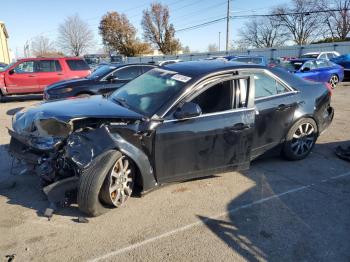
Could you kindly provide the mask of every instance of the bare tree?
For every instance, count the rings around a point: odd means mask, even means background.
[[[337,11],[329,11],[324,13],[323,17],[326,24],[327,28],[326,34],[331,35],[332,39],[345,40],[350,32],[350,0],[323,0],[320,6],[321,9],[326,11],[332,9]]]
[[[163,5],[159,3],[153,3],[150,10],[144,10],[143,12],[142,25],[144,33],[144,38],[148,41],[154,45],[164,54],[171,54],[175,53],[181,49],[181,45],[178,39],[175,38],[175,30],[173,25],[169,23],[169,18],[170,16],[168,7]]]
[[[78,56],[82,55],[88,48],[92,46],[94,37],[92,32],[89,28],[88,24],[80,19],[78,15],[67,17],[63,23],[59,25],[58,34],[59,32],[58,40],[57,42],[59,47],[61,47],[64,51],[73,55]]]
[[[215,44],[209,44],[207,49],[209,53],[210,52],[217,52],[218,50],[218,46]]]
[[[282,46],[287,40],[288,34],[280,24],[279,22],[274,19],[270,17],[265,17],[267,18],[254,19],[250,21],[245,23],[243,27],[239,30],[239,34],[240,38],[239,45],[246,47],[263,48],[268,47],[266,48],[277,46]]]
[[[323,24],[319,14],[315,13],[311,13],[319,6],[319,0],[292,0],[292,5],[289,7],[284,7],[282,6],[274,9],[273,13],[276,15],[275,18],[278,23],[289,31],[292,37],[294,42],[299,45],[303,45],[308,43],[312,41],[317,38],[322,29]]]
[[[123,55],[128,56],[133,56],[145,54],[149,53],[151,50],[149,43],[142,43],[136,36],[136,28],[132,25],[124,14],[119,14],[116,12],[109,12],[105,15],[104,15],[100,23],[99,30],[103,40],[104,45],[108,47],[110,50],[114,50]]]
[[[37,57],[42,57],[54,52],[54,45],[50,40],[49,38],[42,36],[36,36],[31,43],[31,50],[33,55]]]

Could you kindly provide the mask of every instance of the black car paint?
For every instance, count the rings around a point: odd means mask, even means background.
[[[71,134],[66,141],[66,156],[79,170],[78,174],[82,175],[85,168],[99,155],[109,149],[116,149],[133,159],[140,171],[144,193],[166,182],[182,180],[205,175],[227,168],[247,168],[251,159],[282,142],[290,126],[299,119],[305,117],[310,117],[314,118],[321,133],[332,120],[333,112],[330,106],[330,93],[323,84],[309,83],[299,79],[285,72],[260,66],[235,64],[218,61],[193,62],[168,65],[166,68],[192,78],[180,94],[170,100],[151,119],[116,104],[105,97],[99,96],[92,98],[67,101],[50,102],[33,109],[64,121],[78,121],[82,119],[102,120],[103,125],[92,129],[85,129]],[[240,69],[251,70],[264,70],[275,75],[282,81],[286,82],[294,91],[289,94],[263,99],[256,102],[256,108],[252,105],[245,109],[240,109],[218,114],[200,116],[196,118],[180,120],[173,118],[174,109],[185,100],[189,93],[209,78],[215,77],[239,76]],[[282,104],[286,108],[279,108]],[[12,136],[13,141],[16,137]]]
[[[104,79],[109,75],[115,72],[124,68],[128,68],[141,67],[141,72],[144,73],[151,69],[156,67],[148,64],[113,64],[109,65],[104,65],[112,67],[107,73],[98,77],[94,79],[88,77],[86,78],[67,80],[58,82],[51,85],[47,87],[44,91],[44,100],[55,100],[64,98],[75,97],[79,95],[86,94],[92,95],[105,94],[110,93],[119,88],[133,79]],[[72,90],[68,92],[58,93],[60,90],[64,90],[66,88],[72,88]]]

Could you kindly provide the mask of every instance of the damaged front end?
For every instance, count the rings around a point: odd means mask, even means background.
[[[80,176],[97,155],[102,153],[108,148],[113,148],[114,144],[107,128],[109,121],[105,121],[100,119],[85,119],[79,118],[66,121],[40,112],[33,114],[28,110],[24,113],[20,112],[13,118],[13,130],[8,129],[11,136],[9,150],[10,154],[15,158],[23,162],[38,174],[42,182],[43,190],[47,196],[50,203],[56,208],[69,205],[74,200]]]

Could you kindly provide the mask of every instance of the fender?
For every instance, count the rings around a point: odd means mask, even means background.
[[[111,133],[106,126],[102,127],[88,132],[74,133],[67,139],[67,142],[65,156],[78,166],[80,170],[87,168],[96,157],[108,150],[118,150],[132,159],[138,167],[142,179],[143,191],[148,191],[158,185],[154,175],[154,171],[146,154],[140,149],[131,144],[117,133]]]

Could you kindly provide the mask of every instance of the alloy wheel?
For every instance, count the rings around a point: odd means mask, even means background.
[[[118,207],[124,204],[127,199],[131,196],[134,183],[134,173],[133,168],[131,164],[128,159],[124,155],[118,159],[109,173],[101,192],[101,197],[103,201],[107,204]]]
[[[312,124],[308,123],[302,123],[297,129],[294,134],[292,139],[291,146],[292,150],[295,155],[300,156],[305,154],[309,152],[312,148],[315,142],[315,137],[316,137],[315,133],[315,129]]]
[[[333,89],[336,87],[339,81],[338,77],[336,75],[332,75],[330,80],[329,81],[329,82]]]

